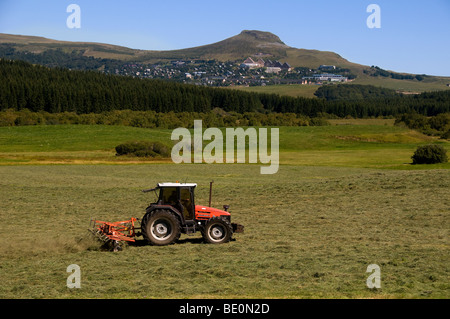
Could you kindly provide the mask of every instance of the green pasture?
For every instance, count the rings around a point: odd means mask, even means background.
[[[355,123],[339,121],[323,127],[280,127],[280,169],[275,175],[260,175],[260,164],[174,164],[169,160],[149,160],[115,156],[113,147],[125,141],[145,139],[170,143],[171,130],[147,129],[117,126],[80,126],[76,125],[5,127],[0,128],[0,261],[0,298],[449,298],[449,197],[450,177],[449,164],[411,165],[411,156],[418,145],[433,142],[449,147],[449,143],[379,120]],[[154,194],[140,191],[163,181],[197,182],[196,203],[208,205],[210,180],[214,180],[212,206],[230,205],[232,221],[245,225],[245,233],[234,235],[234,241],[221,245],[203,244],[200,235],[182,235],[178,244],[165,247],[147,246],[140,238],[119,252],[104,251],[88,232],[90,218],[114,221],[143,216],[146,206],[154,200]],[[71,289],[66,286],[67,266],[78,264],[81,270],[81,289]],[[378,264],[381,270],[381,289],[369,289],[366,285],[369,264]]]
[[[426,77],[423,81],[411,80],[402,80],[390,78],[378,77],[374,77],[366,75],[361,75],[350,84],[372,85],[396,90],[407,94],[410,93],[421,93],[427,91],[435,91],[448,90],[449,88],[447,85],[450,79],[447,77]]]
[[[362,120],[362,125],[348,125],[347,120],[335,121],[330,126],[312,127],[279,127],[280,144],[279,149],[281,165],[312,165],[390,168],[422,168],[422,166],[411,167],[411,157],[418,145],[429,143],[439,143],[450,149],[450,144],[446,141],[427,136],[409,129],[393,126],[389,120]],[[123,126],[85,125],[62,125],[44,126],[0,127],[0,164],[38,164],[73,163],[77,164],[108,163],[140,163],[171,162],[171,159],[145,159],[134,157],[116,157],[114,148],[121,143],[133,140],[142,140],[159,141],[170,146],[175,143],[171,140],[172,129],[148,129]],[[439,165],[446,168],[450,167],[448,163]],[[207,145],[210,141],[204,141],[203,146]],[[225,130],[221,130],[225,139]]]

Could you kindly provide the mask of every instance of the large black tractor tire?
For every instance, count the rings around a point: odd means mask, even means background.
[[[181,232],[180,223],[178,218],[171,212],[167,210],[158,210],[146,214],[143,218],[141,225],[141,231],[143,236],[149,243],[153,245],[160,246],[169,245],[175,243],[179,239]]]
[[[214,217],[207,221],[203,230],[202,235],[204,239],[207,243],[216,244],[220,244],[228,242],[231,240],[233,232],[232,225],[227,221],[221,218]]]

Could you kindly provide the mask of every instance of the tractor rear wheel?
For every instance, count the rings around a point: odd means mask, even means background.
[[[203,237],[206,242],[214,244],[218,244],[225,243],[231,240],[232,235],[233,231],[232,227],[229,222],[221,218],[214,217],[209,220],[206,224],[202,233]]]
[[[142,235],[151,244],[159,246],[168,245],[172,244],[176,242],[180,236],[181,232],[180,225],[178,218],[171,212],[167,210],[157,210],[153,212],[144,216],[141,226]]]

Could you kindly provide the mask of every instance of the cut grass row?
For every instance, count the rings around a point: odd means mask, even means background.
[[[260,175],[257,167],[250,165],[202,165],[147,164],[143,165],[78,165],[0,166],[0,200],[2,204],[0,219],[1,298],[321,298],[449,298],[448,215],[449,205],[447,200],[450,177],[448,170],[407,171],[354,168],[284,166],[277,174],[269,176]],[[156,247],[138,244],[129,246],[119,253],[105,252],[98,249],[99,245],[86,237],[90,217],[113,221],[131,217],[142,217],[146,205],[153,200],[153,194],[141,194],[140,189],[151,187],[157,182],[183,180],[198,183],[195,200],[202,205],[208,202],[209,181],[214,179],[213,206],[220,208],[224,204],[229,204],[233,222],[245,224],[245,233],[236,235],[236,240],[224,245],[208,245],[201,242],[199,235],[181,237],[180,243],[167,247]],[[75,263],[81,267],[81,289],[66,288],[67,266]],[[366,285],[368,264],[378,264],[381,269],[381,289],[371,290]]]

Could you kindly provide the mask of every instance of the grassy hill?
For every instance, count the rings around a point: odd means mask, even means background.
[[[268,32],[244,30],[240,34],[215,43],[186,49],[162,51],[138,50],[114,45],[99,43],[59,41],[40,37],[4,34],[0,33],[0,43],[14,43],[17,49],[40,53],[50,49],[59,48],[67,52],[84,50],[84,55],[100,58],[111,58],[123,60],[130,60],[144,62],[152,62],[164,60],[183,59],[215,59],[221,61],[244,59],[250,56],[270,57],[274,59],[283,59],[295,66],[317,67],[328,62],[341,66],[349,66],[354,65],[333,52],[327,52],[312,50],[297,49],[288,46],[280,40],[278,36]]]
[[[68,53],[74,51],[84,51],[84,55],[101,58],[106,58],[124,60],[128,60],[135,59],[141,55],[144,51],[103,43],[81,42],[57,41],[59,40],[48,39],[43,37],[16,35],[0,33],[0,43],[10,43],[14,44],[15,48],[20,51],[27,51],[35,53],[41,53],[48,50],[55,49],[60,49]]]
[[[358,77],[353,83],[360,84],[368,84],[395,89],[401,91],[418,92],[449,89],[445,86],[450,82],[450,78],[430,76],[422,81],[412,80],[397,80],[390,78],[374,77],[364,73],[371,67],[350,62],[336,53],[325,51],[300,49],[288,46],[277,36],[269,32],[253,30],[244,30],[240,34],[212,44],[178,50],[158,51],[132,49],[120,46],[99,43],[59,41],[40,37],[4,34],[0,33],[0,44],[12,44],[17,51],[27,51],[35,53],[40,53],[53,49],[60,49],[66,53],[79,52],[89,57],[146,63],[152,63],[185,59],[197,59],[225,61],[231,61],[242,60],[250,56],[276,60],[287,62],[293,67],[302,67],[317,68],[322,64],[335,66],[348,69]],[[310,89],[306,92],[289,92],[288,95],[311,96]]]

